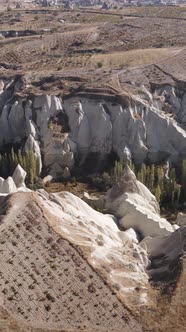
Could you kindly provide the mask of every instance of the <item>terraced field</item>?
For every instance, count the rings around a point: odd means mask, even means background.
[[[123,65],[130,63],[130,66],[137,63],[134,58],[139,58],[137,64],[147,64],[163,58],[165,56],[171,56],[173,52],[184,47],[186,36],[186,20],[175,19],[185,14],[185,7],[166,8],[167,19],[161,17],[165,11],[153,6],[152,8],[127,8],[120,11],[109,11],[109,12],[89,10],[76,10],[72,12],[51,9],[43,10],[20,10],[20,20],[15,19],[19,10],[1,13],[0,18],[0,31],[12,30],[15,31],[33,30],[37,35],[30,36],[9,38],[0,40],[0,48],[1,46],[0,59],[1,67],[0,71],[3,75],[10,74],[7,70],[7,65],[22,73],[32,72],[53,71],[58,71],[75,68],[82,70],[81,74],[87,75],[87,77],[91,78],[95,77],[93,70],[97,67],[97,63],[104,62],[103,70],[106,62],[109,66],[110,70],[119,68]],[[133,50],[133,53],[122,54],[122,52]],[[146,51],[138,51],[143,48]],[[103,65],[98,64],[99,68]]]
[[[124,306],[118,299],[115,294],[93,268],[88,264],[79,248],[73,245],[60,235],[56,233],[48,222],[45,213],[34,198],[34,194],[27,194],[21,193],[14,197],[14,208],[7,219],[4,214],[7,209],[7,200],[1,197],[0,200],[1,213],[0,238],[0,259],[1,263],[0,280],[1,305],[10,312],[13,320],[22,320],[24,324],[35,327],[63,331],[79,331],[141,331],[140,327],[130,315]],[[6,319],[4,323],[2,319],[0,330],[4,332],[3,323],[5,330],[7,328]]]

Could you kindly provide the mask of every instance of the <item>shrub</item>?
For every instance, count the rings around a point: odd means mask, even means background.
[[[70,181],[72,184],[76,184],[77,180],[76,181],[76,177],[72,177],[70,180]]]
[[[63,69],[63,65],[61,64],[60,63],[57,67],[58,72],[59,71]]]
[[[112,184],[112,180],[111,176],[107,173],[106,172],[104,173],[103,174],[92,179],[94,185],[97,189],[102,190],[104,191],[109,189],[110,188]]]
[[[100,60],[98,63],[97,61],[97,66],[98,68],[102,68],[103,64]]]

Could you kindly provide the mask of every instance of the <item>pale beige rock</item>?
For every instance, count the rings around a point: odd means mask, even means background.
[[[21,187],[25,187],[25,183],[26,173],[24,169],[18,164],[12,176],[14,182],[17,188]]]
[[[67,179],[70,178],[71,174],[69,168],[67,167],[65,167],[63,171],[63,178]]]
[[[164,218],[161,218],[159,214],[159,207],[155,197],[151,193],[142,183],[137,180],[135,175],[128,166],[126,166],[121,176],[118,180],[113,186],[107,193],[105,199],[105,208],[113,214],[119,219],[119,225],[125,229],[133,228],[143,238],[147,236],[151,236],[153,237],[161,235],[166,235],[170,234],[174,230],[170,223]]]

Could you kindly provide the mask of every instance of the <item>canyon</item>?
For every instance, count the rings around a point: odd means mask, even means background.
[[[135,331],[143,332],[185,331],[185,267],[186,227],[185,201],[186,159],[186,57],[185,41],[186,33],[185,6],[158,6],[115,8],[105,10],[98,7],[65,9],[66,6],[41,8],[34,3],[18,8],[11,3],[9,9],[0,3],[0,260],[0,332],[69,332],[82,331],[86,332]],[[107,184],[103,188],[95,185],[104,179]],[[150,179],[151,185],[146,184],[144,177]],[[162,201],[160,195],[170,194]]]
[[[111,152],[115,152],[122,163],[126,154],[138,164],[144,162],[159,163],[168,161],[174,163],[185,158],[186,154],[185,111],[186,96],[184,87],[178,91],[171,85],[161,86],[152,93],[143,86],[137,95],[125,96],[122,102],[118,102],[111,96],[93,96],[87,97],[81,94],[62,100],[59,96],[51,95],[35,95],[23,97],[19,96],[19,88],[20,80],[9,82],[1,82],[2,88],[0,98],[1,111],[0,118],[0,147],[6,144],[19,145],[23,151],[33,150],[37,161],[37,174],[40,175],[43,167],[47,170],[48,174],[55,177],[62,175],[66,166],[70,170],[74,168],[75,161],[78,157],[80,166],[90,154],[97,154],[100,161],[104,160]],[[165,111],[166,106],[170,111]]]

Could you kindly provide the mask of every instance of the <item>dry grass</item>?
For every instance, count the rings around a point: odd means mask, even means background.
[[[158,49],[148,49],[134,50],[123,52],[119,52],[108,54],[104,54],[96,55],[92,56],[91,61],[95,66],[100,63],[103,67],[104,69],[107,68],[123,68],[124,66],[131,67],[141,65],[147,65],[152,64],[164,59],[175,55],[178,53],[179,49],[175,48],[164,48],[160,49],[156,48]]]
[[[136,66],[144,66],[158,62],[174,55],[179,48],[183,48],[185,44],[186,21],[172,20],[171,17],[184,15],[185,7],[167,8],[169,19],[162,19],[165,8],[156,7],[140,8],[131,7],[120,10],[113,10],[105,12],[101,10],[79,9],[72,12],[50,9],[21,10],[21,22],[16,22],[15,15],[20,11],[14,10],[0,14],[0,30],[8,29],[18,31],[26,29],[34,30],[38,35],[9,38],[0,41],[0,73],[4,77],[18,74],[29,75],[31,82],[40,81],[44,82],[44,76],[54,75],[62,78],[56,90],[74,90],[82,85],[85,77],[86,85],[100,87],[112,81],[113,71],[129,68]],[[182,73],[182,67],[178,68],[177,61],[172,58],[171,67],[168,63],[168,71],[175,66]],[[43,86],[44,91],[50,91],[52,84]],[[185,61],[183,55],[180,59],[180,63]],[[69,82],[69,76],[76,78]],[[51,31],[44,31],[47,27]],[[32,93],[34,88],[31,86]]]

